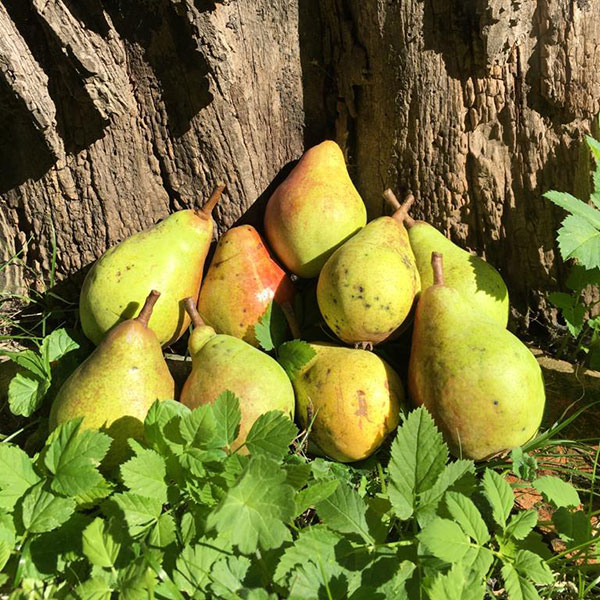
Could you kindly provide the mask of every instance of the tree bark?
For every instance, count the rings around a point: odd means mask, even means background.
[[[563,283],[566,271],[557,258],[555,232],[563,214],[540,196],[550,187],[587,194],[589,158],[581,142],[600,106],[600,14],[595,0],[407,0],[281,0],[275,3],[264,0],[1,0],[0,17],[0,259],[19,252],[24,264],[0,271],[5,287],[16,288],[46,278],[52,267],[53,237],[56,241],[56,276],[77,286],[82,269],[108,247],[179,208],[199,205],[217,179],[228,181],[228,196],[215,213],[219,233],[232,224],[258,199],[265,201],[280,170],[310,145],[330,136],[345,148],[353,177],[373,217],[384,209],[380,192],[390,185],[399,195],[411,188],[417,198],[415,216],[432,222],[459,244],[482,254],[501,271],[510,289],[513,304],[524,325],[551,317],[545,294]],[[254,204],[257,219],[262,202]]]

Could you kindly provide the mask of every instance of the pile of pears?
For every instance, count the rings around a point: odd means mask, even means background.
[[[213,235],[212,212],[226,187],[220,183],[202,208],[182,210],[106,251],[89,270],[80,293],[80,319],[85,335],[98,346],[65,382],[54,401],[49,419],[52,428],[74,417],[83,417],[83,427],[103,429],[115,439],[106,464],[118,464],[128,453],[128,438],[143,439],[143,421],[152,403],[174,398],[191,408],[213,403],[224,391],[232,392],[239,398],[242,420],[233,448],[245,452],[245,439],[256,418],[270,410],[282,411],[308,432],[308,451],[342,462],[359,461],[374,453],[399,424],[401,416],[412,405],[426,405],[455,455],[480,460],[522,445],[537,433],[546,401],[541,371],[531,352],[507,330],[509,303],[507,288],[498,272],[482,259],[459,248],[431,225],[411,218],[412,195],[401,205],[389,189],[383,194],[394,213],[368,222],[365,205],[349,177],[341,148],[330,140],[309,149],[269,199],[264,214],[265,241],[254,227],[243,225],[231,228],[219,240],[205,274],[205,265]],[[304,280],[317,279],[314,291],[326,340],[308,339],[313,357],[289,376],[273,355],[261,350],[255,329],[274,302],[283,310],[292,338],[302,337],[294,312],[297,288],[312,289]],[[172,345],[191,327],[188,344],[192,367],[179,395],[163,355],[163,347]],[[381,357],[381,346],[391,363],[399,343],[411,344],[406,391],[399,373]]]

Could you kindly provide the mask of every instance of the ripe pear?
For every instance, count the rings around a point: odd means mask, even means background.
[[[399,377],[387,363],[375,354],[364,350],[347,348],[317,342],[309,344],[317,354],[300,372],[293,381],[297,399],[299,424],[306,429],[313,419],[309,440],[323,454],[341,462],[352,462],[366,458],[376,451],[388,435],[398,427],[400,411],[404,406],[404,391]]]
[[[431,252],[436,251],[443,252],[445,267],[445,279],[448,285],[454,288],[468,301],[504,327],[507,325],[509,313],[509,297],[507,288],[502,278],[495,268],[480,257],[471,254],[453,243],[439,231],[426,222],[415,220],[407,213],[404,220],[421,278],[421,286],[423,291],[434,283],[430,264]],[[391,190],[385,190],[384,197],[396,207],[398,203]]]
[[[294,285],[286,274],[272,258],[262,239],[254,227],[247,225],[231,228],[225,233],[218,243],[211,263],[202,286],[198,302],[198,311],[206,324],[214,328],[217,333],[226,334],[240,338],[254,346],[259,346],[253,329],[273,301],[288,310],[294,298],[295,292]]]
[[[128,453],[127,438],[143,439],[144,431],[143,422],[150,407],[157,400],[174,399],[174,382],[163,357],[161,347],[155,334],[148,326],[154,306],[160,295],[158,291],[151,291],[137,317],[120,323],[112,329],[92,353],[70,376],[61,387],[52,405],[49,420],[50,430],[73,418],[83,417],[82,427],[104,430],[113,437],[114,441],[104,464],[120,463]]]
[[[409,368],[409,390],[413,404],[427,407],[454,454],[477,461],[524,444],[535,435],[541,422],[545,403],[545,392],[541,370],[534,356],[522,342],[500,324],[483,313],[471,310],[471,306],[458,291],[445,284],[441,254],[433,252],[432,257],[433,285],[422,292],[416,311]]]
[[[328,140],[310,149],[305,153],[286,179],[279,185],[267,203],[264,224],[268,241],[285,266],[299,277],[308,278],[316,277],[327,259],[336,248],[366,224],[366,207],[348,175],[342,151],[336,143]]]
[[[192,360],[192,370],[182,389],[180,400],[183,404],[192,409],[205,404],[211,404],[225,391],[232,391],[240,399],[241,419],[239,435],[232,445],[232,449],[236,449],[243,444],[252,425],[261,414],[273,410],[281,410],[293,419],[295,406],[295,398],[291,383],[283,368],[271,357],[238,338],[223,334],[217,334],[212,327],[205,325],[197,310],[193,299],[188,297],[185,301],[186,309],[192,320],[194,327],[189,339],[188,346]]]
[[[345,342],[365,346],[374,345],[394,338],[411,310],[416,296],[420,289],[420,279],[406,229],[402,223],[410,205],[409,201],[397,210],[392,217],[380,217],[371,222],[334,252],[327,261],[319,276],[317,291],[317,298],[320,310],[326,322],[338,337]]]
[[[189,295],[197,297],[200,289],[205,259],[212,239],[213,227],[211,213],[225,186],[220,183],[204,207],[198,210],[182,210],[172,214],[150,229],[133,235],[110,249],[98,259],[86,276],[81,292],[79,310],[83,332],[97,345],[109,329],[119,322],[132,317],[144,301],[145,292],[149,287],[161,290],[161,296],[157,303],[149,324],[163,346],[173,343],[185,332],[190,322],[183,305],[183,299]]]

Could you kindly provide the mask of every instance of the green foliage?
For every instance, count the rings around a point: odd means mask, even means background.
[[[271,301],[261,318],[254,328],[255,335],[261,348],[268,352],[275,350],[288,339],[288,325],[283,311],[277,302]]]

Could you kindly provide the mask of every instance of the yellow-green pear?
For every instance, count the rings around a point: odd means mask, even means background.
[[[522,342],[500,324],[482,312],[471,310],[471,306],[458,291],[446,284],[441,254],[434,252],[432,258],[433,285],[422,292],[416,311],[409,368],[409,391],[413,405],[426,405],[454,455],[477,460],[485,459],[501,452],[523,445],[535,435],[540,425],[545,405],[545,392],[541,370],[534,356]]]
[[[509,313],[509,294],[503,279],[493,266],[481,258],[471,254],[453,243],[434,227],[424,221],[415,220],[407,213],[404,219],[420,276],[422,290],[426,289],[434,283],[430,263],[431,253],[435,250],[444,254],[445,270],[445,279],[448,285],[458,291],[467,301],[503,326],[507,325]],[[384,191],[384,197],[394,206],[400,205],[390,189]]]
[[[351,349],[318,342],[309,344],[317,354],[300,372],[293,381],[297,399],[298,421],[303,428],[307,428],[312,422],[309,439],[319,452],[340,462],[352,462],[367,458],[378,449],[388,435],[398,427],[400,412],[404,407],[404,392],[400,378],[388,364],[374,353],[359,349]]]
[[[420,289],[420,279],[406,229],[402,223],[410,205],[409,201],[397,210],[392,217],[380,217],[369,223],[333,253],[320,272],[317,289],[317,298],[320,310],[326,322],[338,337],[346,343],[370,346],[393,339],[410,312],[416,296]]]
[[[150,229],[131,236],[109,250],[99,258],[89,271],[84,281],[80,297],[79,312],[83,330],[87,337],[97,345],[114,325],[133,316],[143,303],[148,287],[162,291],[149,323],[150,328],[155,332],[161,345],[168,345],[176,341],[186,330],[190,322],[183,305],[183,299],[188,296],[198,297],[202,279],[204,263],[212,240],[213,228],[211,213],[225,187],[220,183],[204,207],[198,210],[182,210],[172,214]]]
[[[192,409],[205,404],[211,404],[225,391],[233,392],[240,399],[241,419],[239,435],[231,446],[235,450],[243,444],[250,429],[259,416],[271,410],[280,410],[294,418],[295,398],[291,383],[283,368],[271,357],[240,339],[226,334],[217,334],[213,328],[205,325],[192,298],[186,298],[184,303],[195,327],[189,339],[188,346],[192,361],[192,370],[184,385],[180,399],[183,404]]]
[[[286,179],[279,185],[267,203],[264,222],[266,235],[271,246],[279,258],[290,271],[303,278],[316,277],[327,259],[336,248],[366,224],[366,208],[349,176],[342,151],[335,142],[328,140],[308,149]]]
[[[119,463],[128,453],[127,438],[133,438],[139,440],[143,439],[144,429],[143,423],[149,409],[156,400],[174,399],[174,382],[163,357],[162,350],[155,333],[148,327],[153,308],[160,295],[157,291],[151,291],[138,317],[120,323],[111,330],[92,353],[70,376],[61,387],[52,405],[49,420],[50,430],[76,417],[83,417],[82,428],[105,430],[114,440],[104,464]]]

